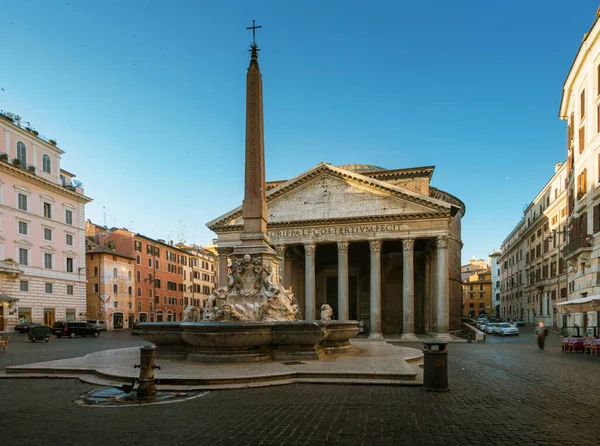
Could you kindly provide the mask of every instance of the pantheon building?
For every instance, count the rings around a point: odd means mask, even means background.
[[[333,308],[335,320],[360,320],[364,331],[372,338],[380,338],[386,334],[401,334],[404,339],[414,339],[416,334],[428,334],[443,340],[454,330],[461,329],[461,220],[465,212],[465,205],[453,195],[430,186],[434,166],[397,169],[387,169],[371,165],[353,164],[338,166],[322,163],[292,179],[267,183],[268,236],[279,257],[279,275],[285,287],[291,289],[299,303],[304,320],[319,320],[321,305],[327,303]],[[208,223],[208,227],[218,235],[218,250],[220,259],[219,286],[225,284],[227,272],[227,257],[240,242],[243,225],[241,206]]]

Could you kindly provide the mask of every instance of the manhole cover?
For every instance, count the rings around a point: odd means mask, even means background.
[[[305,363],[297,361],[290,361],[288,362],[282,362],[283,365],[301,365],[305,364]]]

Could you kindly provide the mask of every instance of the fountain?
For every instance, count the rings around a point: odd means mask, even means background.
[[[320,321],[302,320],[297,302],[292,293],[282,286],[279,274],[279,261],[267,235],[267,214],[264,151],[262,80],[258,62],[258,47],[255,40],[256,27],[253,20],[253,41],[250,48],[251,58],[247,76],[245,172],[245,186],[242,210],[244,229],[240,237],[241,243],[234,247],[230,274],[226,285],[215,290],[208,300],[204,313],[206,317],[201,321],[193,321],[198,312],[188,311],[188,322],[146,323],[135,324],[141,331],[140,337],[158,346],[158,356],[205,362],[248,362],[270,360],[320,359],[326,352],[343,353],[353,350],[349,340],[359,332],[359,321],[331,321],[331,312],[325,310]]]

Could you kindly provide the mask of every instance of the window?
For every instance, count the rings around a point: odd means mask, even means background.
[[[113,268],[113,277],[116,278],[118,277],[118,273],[116,268]]]
[[[128,277],[130,281],[132,278],[132,272],[130,271],[128,271]]]
[[[152,260],[150,257],[148,260],[148,266],[151,267],[152,267]]]
[[[137,310],[140,311],[142,310],[142,304],[143,303],[139,302],[137,304]]]
[[[485,308],[485,304],[483,303],[479,303],[479,308]]]
[[[71,210],[65,210],[65,223],[71,225],[73,224],[73,214]]]
[[[98,293],[99,291],[99,286],[96,282],[94,285],[94,293]]]
[[[45,153],[42,157],[43,171],[47,173],[51,173],[51,162],[50,157],[46,154]]]
[[[28,235],[28,223],[21,221],[19,221],[18,226],[18,231],[20,235]]]
[[[114,300],[114,308],[118,308],[118,301],[116,300]]]
[[[69,246],[73,246],[73,236],[70,234],[66,234],[65,241],[66,245]]]
[[[43,205],[43,209],[44,217],[48,218],[52,218],[52,205],[49,203],[44,202]]]
[[[44,228],[44,240],[48,241],[52,241],[52,230],[48,228]]]
[[[67,295],[73,295],[74,293],[74,286],[72,285],[67,285]]]
[[[29,290],[28,283],[29,282],[25,280],[21,280],[20,283],[20,291],[23,292],[28,292]]]
[[[98,267],[94,267],[94,276],[98,276]]]
[[[141,282],[141,272],[139,271],[136,272],[137,282]]]
[[[49,253],[44,253],[44,268],[47,269],[52,269],[53,267],[53,255]]]
[[[115,284],[113,286],[113,292],[114,294],[118,294],[119,288],[118,290],[118,286],[119,285]]]
[[[53,284],[51,283],[45,283],[45,293],[48,294],[52,294],[53,292]]]
[[[28,196],[24,194],[20,193],[18,193],[18,209],[25,211],[29,210],[28,209]]]
[[[22,265],[29,265],[29,250],[26,248],[19,248],[19,263]]]
[[[581,92],[580,97],[580,119],[583,120],[583,117],[584,119],[586,109],[585,104],[585,89]]]
[[[141,264],[141,258],[138,254],[136,257],[136,262],[137,264]]]
[[[18,143],[17,141],[17,158],[19,161],[22,167],[25,168],[27,163],[27,159],[26,148],[25,144],[23,142],[19,141]]]
[[[130,287],[132,286],[128,287],[128,295],[130,295],[131,297],[132,293],[132,287]]]
[[[142,293],[142,290],[139,286],[137,289],[137,296],[140,297],[141,297]]]
[[[134,242],[135,246],[135,251],[140,252],[142,251],[142,245],[141,241],[137,241],[137,240]]]
[[[585,147],[585,126],[582,126],[579,130],[579,152],[580,154],[584,151]]]
[[[73,272],[74,268],[74,259],[70,257],[67,257],[66,260],[66,268],[67,272]]]

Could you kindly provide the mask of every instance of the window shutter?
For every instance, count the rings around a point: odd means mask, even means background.
[[[593,232],[596,233],[596,232],[600,231],[600,205],[597,205],[593,207]]]
[[[580,217],[581,225],[581,237],[584,237],[588,235],[587,226],[587,212],[586,212]]]

